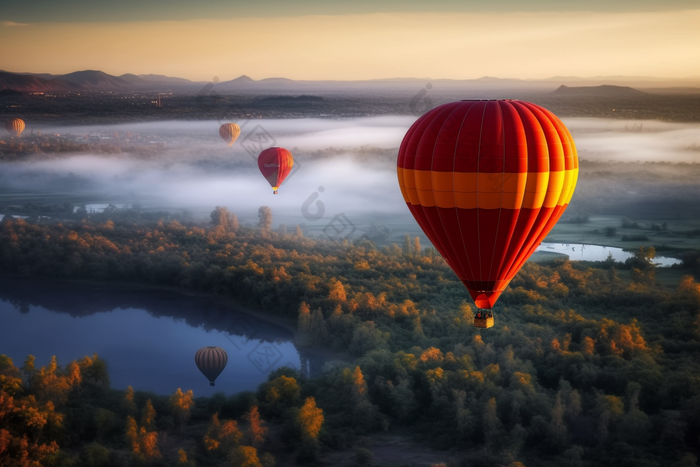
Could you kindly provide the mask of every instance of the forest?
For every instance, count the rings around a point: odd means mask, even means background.
[[[653,265],[654,248],[639,248],[629,261],[577,262],[560,259],[526,264],[500,299],[494,329],[475,330],[467,292],[438,253],[406,235],[401,245],[378,246],[367,239],[338,242],[305,237],[299,226],[273,228],[272,211],[263,205],[257,226],[242,226],[229,210],[217,206],[206,224],[130,210],[112,210],[58,223],[41,223],[7,217],[0,223],[0,273],[72,280],[115,281],[170,286],[230,297],[245,306],[297,322],[296,344],[325,349],[343,357],[313,380],[290,368],[277,369],[255,392],[200,398],[186,388],[174,388],[171,397],[109,387],[108,363],[94,355],[61,366],[56,361],[37,369],[31,356],[21,363],[0,356],[0,466],[227,465],[235,466],[322,465],[330,452],[352,449],[355,465],[374,465],[367,439],[398,430],[429,447],[450,452],[450,466],[697,466],[700,442],[700,293],[698,252],[688,251],[681,266],[663,272]]]

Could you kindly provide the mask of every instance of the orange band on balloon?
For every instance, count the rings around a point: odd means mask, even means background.
[[[572,196],[579,169],[552,172],[492,173],[454,172],[456,173],[398,168],[399,185],[404,199],[412,204],[430,207],[472,209],[516,209],[525,208],[530,209],[549,208],[559,205],[568,204]]]

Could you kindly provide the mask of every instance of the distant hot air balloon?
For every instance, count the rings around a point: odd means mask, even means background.
[[[210,382],[210,386],[215,386],[215,379],[219,376],[226,366],[228,358],[226,353],[222,348],[214,346],[209,346],[198,350],[195,356],[195,361],[198,368]]]
[[[294,163],[293,158],[290,152],[283,148],[274,147],[266,149],[259,154],[258,161],[259,170],[271,185],[273,189],[273,194],[277,194],[279,187],[290,173]]]
[[[578,176],[578,161],[576,149],[569,131],[554,114],[535,104],[514,100],[490,100],[453,102],[436,107],[419,118],[406,133],[399,150],[397,165],[399,182],[404,199],[422,229],[468,290],[478,308],[490,310],[508,284],[550,231],[565,210],[572,197]],[[489,318],[491,322],[475,320],[475,326],[488,327],[494,324],[491,312],[477,310],[478,318]]]
[[[220,126],[219,133],[222,139],[231,147],[239,136],[241,131],[239,126],[234,123],[225,123]]]
[[[8,120],[5,125],[5,128],[7,131],[15,136],[19,136],[24,131],[25,127],[25,123],[22,119],[14,118],[15,119]]]

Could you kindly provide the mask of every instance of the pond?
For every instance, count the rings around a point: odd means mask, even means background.
[[[2,276],[0,282],[0,353],[10,356],[18,368],[29,354],[35,355],[37,366],[46,365],[54,354],[62,366],[84,356],[96,353],[107,362],[112,385],[115,389],[125,389],[129,384],[138,390],[170,395],[178,388],[194,390],[195,396],[206,396],[218,392],[231,393],[256,389],[274,369],[284,366],[296,368],[312,376],[319,373],[324,361],[324,356],[294,347],[292,330],[244,312],[224,300],[187,294],[167,289],[44,280]],[[197,349],[206,346],[220,346],[228,353],[228,363],[213,388],[197,368],[194,359]]]
[[[547,243],[543,242],[535,251],[558,253],[568,255],[570,260],[601,261],[605,261],[610,254],[614,260],[619,262],[623,262],[627,259],[633,257],[633,253],[625,251],[622,248],[597,245],[555,243]],[[653,261],[658,267],[669,267],[675,264],[681,264],[681,260],[676,258],[660,256],[656,256]]]

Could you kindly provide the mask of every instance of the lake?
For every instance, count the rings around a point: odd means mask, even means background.
[[[605,261],[610,254],[614,260],[619,262],[623,262],[627,259],[633,257],[633,253],[624,250],[620,248],[598,245],[551,243],[543,242],[537,249],[538,252],[548,252],[564,254],[568,255],[570,260],[599,261]],[[672,257],[656,256],[653,261],[658,267],[669,267],[675,264],[681,264],[682,260]]]
[[[107,361],[112,387],[124,390],[129,384],[138,390],[170,395],[178,388],[193,389],[195,396],[207,396],[219,392],[230,394],[246,390],[255,390],[274,369],[284,366],[299,369],[310,375],[318,374],[324,362],[323,356],[294,347],[292,332],[286,328],[244,312],[225,300],[182,293],[172,290],[134,286],[68,282],[1,276],[0,284],[0,353],[10,356],[18,368],[29,354],[35,355],[37,366],[46,365],[54,354],[61,365],[95,353]],[[197,368],[194,359],[197,349],[206,346],[220,346],[228,353],[228,363],[213,388]]]

